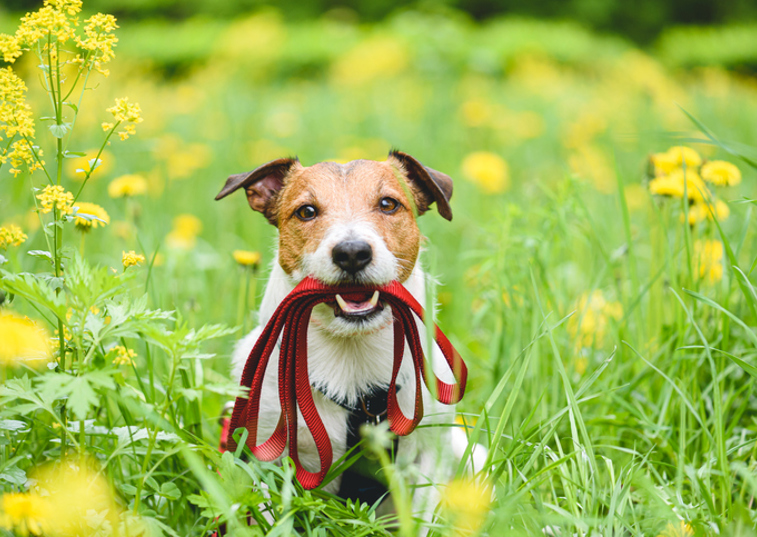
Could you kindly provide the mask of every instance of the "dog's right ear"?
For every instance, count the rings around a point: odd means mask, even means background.
[[[241,188],[245,188],[249,204],[252,209],[264,214],[271,224],[277,225],[276,200],[278,194],[284,184],[284,179],[293,165],[300,161],[296,158],[282,158],[271,161],[250,172],[232,175],[227,180],[224,186],[215,199],[219,200]]]

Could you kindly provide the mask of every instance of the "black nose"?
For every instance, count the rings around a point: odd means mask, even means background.
[[[332,258],[334,263],[339,267],[350,274],[354,274],[366,267],[372,261],[372,251],[371,247],[367,242],[359,240],[348,240],[339,243],[332,249]]]

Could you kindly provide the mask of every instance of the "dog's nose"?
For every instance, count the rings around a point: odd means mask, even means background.
[[[367,242],[359,240],[347,240],[339,243],[332,249],[332,258],[334,263],[339,267],[350,274],[354,274],[366,267],[372,261],[372,248]]]

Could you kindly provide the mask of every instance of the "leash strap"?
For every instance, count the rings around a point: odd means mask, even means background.
[[[296,470],[296,477],[305,489],[313,489],[321,484],[333,461],[331,441],[315,406],[309,378],[307,354],[307,332],[312,309],[318,304],[334,300],[337,293],[348,299],[360,300],[366,293],[378,290],[381,298],[391,306],[394,319],[394,361],[387,399],[387,417],[392,431],[399,436],[407,435],[415,429],[423,415],[421,379],[428,385],[428,379],[425,373],[425,360],[417,325],[412,315],[423,320],[424,310],[411,294],[396,280],[378,288],[369,288],[362,286],[327,286],[308,276],[281,302],[250,352],[242,374],[241,385],[250,388],[248,397],[237,397],[230,423],[230,433],[242,426],[248,430],[247,445],[255,457],[264,461],[272,461],[282,455],[287,445]],[[279,358],[279,398],[282,412],[271,436],[261,444],[257,445],[257,430],[263,381],[270,357],[282,332],[282,342]],[[435,338],[455,379],[453,384],[444,383],[434,375],[435,384],[433,392],[441,403],[456,404],[463,397],[467,376],[467,369],[462,359],[441,330],[435,325]],[[414,366],[416,390],[413,418],[406,417],[399,408],[396,383],[404,353],[406,340],[409,346]],[[316,473],[305,470],[299,461],[297,430],[297,411],[298,407],[315,442],[320,461],[320,470]],[[230,451],[237,449],[233,436],[228,442]]]

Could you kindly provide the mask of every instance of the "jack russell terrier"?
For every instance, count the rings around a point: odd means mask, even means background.
[[[357,160],[343,164],[325,161],[305,168],[296,158],[280,158],[251,171],[229,177],[216,200],[244,188],[251,208],[263,214],[278,230],[278,251],[260,308],[259,326],[238,342],[232,357],[233,376],[239,380],[250,352],[279,305],[308,275],[326,285],[362,285],[376,287],[398,280],[420,305],[426,305],[426,277],[418,262],[422,238],[415,218],[435,203],[441,216],[450,221],[453,216],[449,204],[453,188],[451,177],[424,166],[406,153],[392,151],[386,161]],[[350,300],[337,294],[335,301],[315,305],[307,330],[307,368],[314,403],[330,440],[333,460],[337,460],[360,441],[359,427],[366,423],[376,424],[386,419],[388,386],[393,370],[393,317],[391,308],[375,292],[370,298]],[[394,457],[399,466],[413,469],[415,484],[444,482],[450,478],[468,443],[465,433],[453,425],[454,407],[439,403],[421,383],[424,414],[421,425],[445,424],[449,427],[421,427],[394,442]],[[257,428],[257,444],[269,438],[277,427],[282,411],[279,396],[278,352],[274,350],[262,381]],[[374,475],[361,474],[352,467],[323,487],[325,491],[372,504],[385,495],[386,489]],[[407,344],[396,382],[396,398],[403,415],[412,414],[416,395],[415,373]],[[319,450],[299,412],[297,426],[299,459],[303,467],[316,472],[319,467]],[[438,498],[435,487],[417,487],[412,507],[430,516]],[[435,343],[430,361],[435,374],[444,382],[454,382],[453,374]],[[473,466],[479,468],[484,448],[477,445],[473,451]],[[417,320],[421,341],[425,341],[425,325]]]

